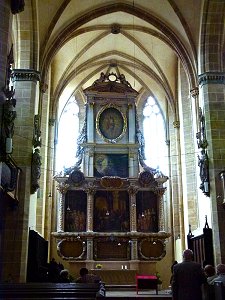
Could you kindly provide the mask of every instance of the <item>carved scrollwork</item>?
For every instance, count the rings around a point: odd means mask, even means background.
[[[166,254],[165,244],[163,240],[151,238],[145,238],[147,239],[142,239],[139,243],[138,249],[139,251],[139,255],[140,259],[145,260],[161,260]]]
[[[65,194],[67,191],[70,185],[67,183],[65,182],[61,182],[57,185],[57,189],[61,194]]]
[[[83,189],[87,194],[94,195],[97,189],[97,188],[94,184],[89,182]]]

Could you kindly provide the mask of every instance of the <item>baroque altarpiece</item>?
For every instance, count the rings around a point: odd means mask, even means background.
[[[101,73],[100,78],[84,91],[86,99],[84,124],[77,142],[77,161],[76,165],[65,170],[64,174],[55,176],[58,186],[59,195],[58,212],[58,231],[51,234],[58,239],[58,253],[64,259],[70,261],[83,261],[88,262],[88,266],[93,268],[96,263],[102,261],[125,261],[130,269],[137,268],[140,261],[155,261],[160,260],[166,255],[165,241],[171,234],[164,232],[164,219],[163,196],[165,192],[164,183],[169,179],[159,171],[145,165],[144,146],[144,138],[139,126],[138,115],[136,109],[136,101],[138,94],[126,80],[123,74],[110,73],[106,74]]]

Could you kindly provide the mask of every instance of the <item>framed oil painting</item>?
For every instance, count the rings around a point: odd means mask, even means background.
[[[94,176],[96,177],[111,176],[117,176],[123,178],[129,177],[128,176],[128,155],[126,154],[95,154],[94,161]]]
[[[130,226],[129,213],[129,196],[127,191],[107,191],[97,191],[94,198],[94,231],[101,232],[125,232],[129,231]]]
[[[77,232],[86,231],[86,225],[87,205],[87,196],[85,192],[80,190],[76,190],[78,191],[69,191],[66,193],[65,202],[65,231],[68,232]]]
[[[127,120],[125,115],[121,112],[117,106],[112,104],[109,104],[105,106],[98,112],[96,122],[96,129],[100,136],[107,142],[114,143],[121,139],[122,137],[126,131],[127,127]]]
[[[139,191],[137,194],[136,198],[137,212],[137,231],[140,232],[158,232],[158,199],[157,195],[150,191]]]

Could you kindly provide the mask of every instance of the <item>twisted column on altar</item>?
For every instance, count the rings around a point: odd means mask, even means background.
[[[136,232],[137,230],[137,226],[136,209],[136,195],[138,191],[138,187],[134,185],[130,185],[128,188],[129,197],[130,201],[130,231],[132,232]]]
[[[130,231],[132,232],[136,232],[137,230],[137,226],[136,207],[136,195],[139,189],[138,187],[132,184],[131,184],[128,189],[129,196],[130,202]],[[131,260],[137,260],[138,258],[137,239],[132,239],[131,242]]]
[[[94,199],[94,195],[96,191],[96,187],[94,185],[90,184],[83,190],[87,193],[87,218],[86,231],[93,232],[93,217]]]
[[[166,188],[159,188],[157,191],[157,193],[159,197],[159,219],[158,223],[159,231],[163,231],[165,230],[164,213],[164,209],[163,196],[165,192]]]
[[[60,182],[57,187],[57,191],[58,190],[60,194],[58,202],[58,211],[57,228],[57,232],[63,232],[64,230],[65,211],[65,195],[70,185],[64,182]]]

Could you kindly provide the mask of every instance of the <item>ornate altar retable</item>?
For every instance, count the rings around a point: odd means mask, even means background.
[[[144,140],[139,125],[136,109],[135,100],[138,94],[125,79],[124,75],[111,73],[106,74],[102,73],[99,79],[90,87],[84,91],[87,97],[85,122],[78,140],[77,161],[76,165],[55,176],[59,193],[58,206],[58,231],[51,234],[58,240],[58,253],[62,258],[71,262],[84,261],[89,268],[95,268],[96,262],[104,262],[105,267],[111,268],[113,262],[114,269],[121,269],[121,266],[125,261],[128,269],[138,269],[139,261],[155,261],[160,260],[166,255],[165,241],[171,234],[164,232],[164,218],[163,197],[165,190],[164,184],[168,178],[160,172],[147,166],[144,161]]]

